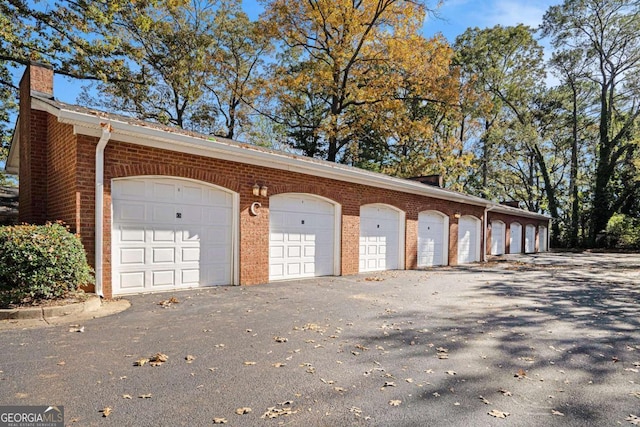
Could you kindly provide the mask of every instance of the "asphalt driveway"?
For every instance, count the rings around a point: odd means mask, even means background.
[[[416,271],[399,271],[276,283],[252,287],[222,287],[130,297],[132,308],[116,315],[85,321],[82,325],[0,331],[0,404],[64,405],[67,426],[213,426],[215,418],[231,426],[293,425],[298,426],[595,426],[640,424],[640,387],[640,256],[636,254],[560,254],[548,253],[481,265]],[[168,356],[167,361],[155,367],[145,360],[160,352]],[[158,305],[174,296],[178,303]],[[111,407],[108,418],[99,411]],[[85,332],[73,332],[83,325]]]

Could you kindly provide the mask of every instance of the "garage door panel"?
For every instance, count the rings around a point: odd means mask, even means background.
[[[176,239],[175,230],[173,229],[151,229],[147,231],[151,234],[151,241],[155,243],[165,242],[170,243],[174,243]]]
[[[119,215],[117,215],[116,219],[126,221],[144,221],[146,218],[146,212],[145,205],[129,202],[123,202],[115,205],[115,211]]]
[[[143,247],[141,248],[132,248],[124,249],[120,250],[120,263],[128,266],[135,265],[145,265],[145,248]]]
[[[115,238],[121,242],[135,242],[140,243],[145,241],[145,230],[137,228],[128,228],[124,227],[119,229],[119,233],[115,233]]]
[[[512,223],[510,226],[510,254],[518,253],[522,253],[522,226],[518,223]]]
[[[445,252],[447,251],[448,223],[445,216],[436,212],[422,212],[419,214],[418,229],[418,267],[425,267],[436,266],[446,264]]]
[[[196,285],[199,283],[200,279],[200,270],[198,269],[182,269],[181,272],[181,282],[184,284]]]
[[[144,271],[137,271],[133,272],[120,273],[119,276],[120,287],[124,289],[133,290],[133,289],[140,290],[144,290],[145,280],[145,275]]]
[[[168,183],[154,182],[151,186],[152,190],[151,192],[151,196],[153,200],[170,202],[172,203],[176,201],[177,183]]]
[[[175,206],[166,204],[153,204],[151,207],[151,222],[161,224],[171,224],[175,223],[177,210]]]
[[[157,271],[152,271],[151,273],[152,287],[162,287],[169,286],[173,287],[175,284],[175,270],[161,270]]]
[[[505,253],[505,224],[500,221],[491,221],[491,255],[501,255]]]
[[[360,256],[359,268],[361,272],[386,270],[399,268],[400,260],[399,254],[400,250],[400,235],[402,216],[399,211],[383,205],[366,205],[361,207],[360,212],[360,238],[359,240],[360,248],[359,252]]]
[[[458,235],[458,264],[462,264],[479,261],[478,256],[479,254],[480,234],[478,229],[480,221],[473,217],[463,217],[459,221],[458,228],[459,232]]]
[[[321,200],[315,200],[311,195],[274,195],[270,200],[270,248],[269,252],[270,262],[270,280],[304,277],[310,277],[318,275],[333,274],[334,226],[334,207],[331,203]]]
[[[233,196],[229,193],[205,185],[190,183],[185,187],[185,181],[171,178],[141,178],[129,180],[116,180],[112,183],[113,211],[113,262],[114,294],[140,292],[156,289],[170,289],[205,285],[230,283],[233,261],[232,251],[233,221]],[[227,206],[212,208],[206,204],[216,193],[220,199],[229,202]],[[119,200],[118,197],[137,197],[135,201]],[[209,219],[205,213],[217,213]],[[175,213],[181,214],[179,219]]]
[[[152,263],[156,264],[161,263],[175,263],[175,250],[172,246],[171,248],[152,248]]]

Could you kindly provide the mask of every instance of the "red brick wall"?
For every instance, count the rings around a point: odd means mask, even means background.
[[[49,95],[53,93],[53,70],[45,67],[28,66],[20,82],[19,89],[20,98],[19,115],[20,160],[19,181],[19,222],[45,223],[47,216],[46,208],[47,204],[47,147],[48,115],[43,112],[31,110],[31,91],[34,90]]]
[[[73,132],[72,126],[62,124],[53,116],[48,116],[48,156],[47,179],[48,183],[47,190],[47,217],[51,219],[62,220],[69,226],[73,232],[78,232],[79,220],[77,213],[78,202],[77,197],[76,178],[77,150],[76,137]]]
[[[457,212],[483,219],[484,208],[436,199],[290,172],[129,144],[111,140],[105,150],[103,291],[106,297],[111,295],[111,180],[120,177],[149,175],[172,176],[194,179],[223,187],[238,193],[240,204],[239,231],[240,237],[239,284],[248,285],[268,282],[269,210],[269,199],[252,195],[253,183],[268,186],[269,196],[291,192],[316,194],[339,203],[342,209],[341,274],[353,274],[359,271],[359,212],[362,205],[373,203],[383,203],[397,207],[406,213],[406,268],[417,268],[417,236],[418,214],[426,210],[436,210],[448,215],[450,226],[449,264],[457,264]],[[49,136],[49,168],[56,181],[49,186],[48,219],[62,219],[73,225],[82,238],[90,263],[94,265],[95,148],[99,138],[80,135],[74,137],[72,127],[60,124],[51,116],[47,129]],[[255,200],[262,204],[259,216],[251,216],[248,209]],[[525,227],[527,220],[522,218],[518,220]],[[507,224],[513,219],[507,216]]]

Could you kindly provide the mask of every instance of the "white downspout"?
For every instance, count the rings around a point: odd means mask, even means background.
[[[98,296],[103,297],[103,219],[103,213],[104,195],[103,191],[104,183],[104,150],[111,137],[112,126],[108,123],[101,123],[102,129],[102,134],[99,140],[96,148],[95,165],[95,277],[96,281],[95,286],[95,291]]]
[[[482,249],[483,253],[482,254],[482,258],[481,258],[483,263],[487,261],[486,257],[487,251],[487,246],[488,220],[488,216],[489,206],[486,206],[484,211],[483,226],[482,236],[483,238]]]

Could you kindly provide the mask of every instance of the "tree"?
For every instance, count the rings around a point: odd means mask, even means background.
[[[271,43],[260,22],[252,22],[241,9],[239,0],[223,1],[214,18],[212,30],[213,44],[208,63],[216,66],[215,72],[212,73],[204,84],[206,97],[211,94],[211,104],[217,115],[221,116],[223,125],[213,133],[232,139],[249,121],[249,110],[255,106],[264,82],[261,73],[265,56],[271,52]],[[200,122],[211,122],[212,117],[208,113],[198,117]]]
[[[616,177],[628,176],[633,171],[634,159],[637,155],[637,121],[640,114],[640,92],[637,79],[640,63],[640,3],[634,0],[566,0],[560,5],[551,7],[544,16],[543,33],[551,38],[555,48],[581,55],[580,59],[585,65],[585,78],[596,84],[598,88],[597,105],[598,136],[594,152],[596,168],[592,187],[593,198],[591,207],[589,241],[591,245],[597,245],[597,236],[605,229],[610,218],[636,194],[640,185],[637,175],[623,185],[616,185]]]
[[[479,92],[486,91],[491,97],[491,108],[482,107],[482,114],[483,131],[479,139],[480,195],[490,198],[509,198],[520,195],[528,209],[534,211],[546,209],[554,219],[560,218],[554,174],[555,166],[549,164],[545,146],[545,130],[553,113],[544,85],[545,73],[542,48],[533,36],[533,30],[523,25],[513,27],[498,26],[486,29],[469,29],[456,39],[457,62],[469,78],[474,77]],[[553,237],[559,236],[559,224],[554,220]]]
[[[96,84],[99,97],[92,97],[86,87],[80,102],[129,114],[144,120],[150,120],[183,128],[193,128],[192,116],[203,95],[204,84],[214,72],[208,57],[213,45],[212,29],[215,3],[204,0],[193,0],[187,3],[164,0],[158,5],[134,2],[130,2],[114,12],[113,19],[105,25],[94,30],[104,38],[111,36],[117,39],[123,55],[123,66],[128,79],[120,81],[106,81]]]
[[[435,94],[442,89],[435,84],[439,77],[447,75],[450,55],[449,48],[437,40],[426,40],[419,34],[426,7],[416,1],[398,0],[314,0],[301,2],[290,0],[263,0],[266,11],[264,18],[269,23],[274,38],[280,43],[281,51],[271,70],[271,96],[278,106],[273,118],[282,123],[289,121],[293,145],[298,145],[305,153],[323,157],[330,161],[359,162],[353,155],[359,152],[358,145],[368,143],[374,130],[386,143],[390,133],[384,127],[402,115],[405,94],[397,88],[412,87],[410,98],[428,101],[440,98]],[[424,60],[414,52],[424,52],[433,62]]]

